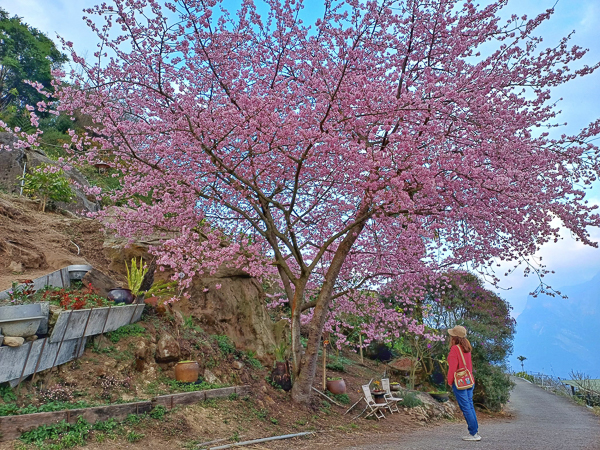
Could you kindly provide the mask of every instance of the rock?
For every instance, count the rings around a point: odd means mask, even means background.
[[[172,335],[166,333],[162,335],[158,343],[156,351],[156,358],[155,356],[157,362],[173,362],[179,360],[180,354],[180,347],[178,343]]]
[[[263,358],[272,351],[276,344],[274,333],[274,325],[268,314],[265,306],[264,293],[262,286],[255,278],[238,276],[233,278],[208,278],[194,279],[190,292],[190,298],[179,301],[179,306],[185,314],[190,314],[200,322],[203,329],[212,334],[227,335],[236,347],[254,351],[259,358]],[[208,292],[204,291],[208,285]],[[220,289],[215,288],[220,284]]]
[[[12,347],[19,347],[23,345],[25,341],[25,339],[21,337],[10,337],[6,336],[5,338],[4,336],[4,345]]]
[[[22,263],[14,261],[11,261],[8,267],[9,271],[10,271],[14,273],[21,273],[23,272],[23,268]]]
[[[204,374],[204,378],[207,383],[214,384],[221,384],[221,382],[209,369],[205,369]]]
[[[53,327],[56,323],[60,314],[63,310],[63,309],[58,306],[54,305],[50,305],[49,308],[49,327]]]
[[[90,283],[94,289],[98,290],[98,294],[101,296],[106,297],[109,290],[113,289],[119,286],[119,283],[118,283],[110,277],[99,270],[93,268],[86,273],[81,282],[86,286]]]
[[[136,343],[136,347],[135,356],[136,360],[135,367],[136,371],[141,372],[147,371],[149,367],[155,364],[154,357],[157,348],[156,344],[150,343],[142,338],[141,340]]]
[[[38,338],[38,336],[36,335],[33,335],[25,337],[25,341],[30,342],[36,341]]]
[[[235,370],[241,370],[244,366],[244,365],[241,361],[235,360],[232,365]]]

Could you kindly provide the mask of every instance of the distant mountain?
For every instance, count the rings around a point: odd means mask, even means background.
[[[524,311],[517,319],[517,333],[515,337],[513,354],[510,360],[513,369],[520,370],[522,364],[515,358],[521,354],[528,359],[524,362],[526,371],[538,371],[561,377],[568,377],[571,370],[582,372],[594,378],[600,378],[600,272],[592,280],[578,285],[557,289],[562,293],[567,295],[568,299],[543,295],[534,298],[530,296]]]

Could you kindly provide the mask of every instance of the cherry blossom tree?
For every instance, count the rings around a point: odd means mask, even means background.
[[[177,268],[184,284],[199,272],[214,270],[226,261],[256,276],[276,274],[291,306],[294,401],[305,402],[309,399],[320,339],[332,300],[352,290],[375,289],[381,283],[401,279],[407,294],[423,275],[466,263],[485,268],[500,260],[527,260],[542,244],[559,238],[556,218],[585,244],[592,245],[585,227],[599,225],[599,218],[585,201],[583,189],[598,176],[598,149],[589,141],[600,132],[600,121],[593,122],[577,135],[551,138],[544,127],[554,127],[557,111],[548,90],[596,70],[578,63],[586,52],[563,39],[546,49],[534,31],[554,13],[550,9],[532,20],[514,17],[502,24],[498,14],[506,0],[482,7],[454,0],[324,0],[321,18],[307,24],[301,0],[267,0],[258,9],[251,0],[244,0],[236,15],[229,12],[216,0],[172,0],[164,5],[155,0],[116,0],[89,10],[87,21],[102,40],[92,62],[71,53],[79,69],[63,77],[73,82],[56,86],[60,112],[80,111],[96,120],[86,135],[73,136],[73,146],[90,161],[108,153],[123,176],[123,189],[110,194],[131,208],[103,210],[100,215],[113,215],[112,226],[122,235],[164,231],[165,245],[157,250],[161,263]],[[310,310],[308,346],[303,354],[300,342],[300,316]]]

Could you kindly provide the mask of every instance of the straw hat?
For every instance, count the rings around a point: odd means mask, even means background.
[[[448,329],[448,333],[449,335],[463,338],[467,336],[467,331],[465,327],[458,325],[451,329]]]

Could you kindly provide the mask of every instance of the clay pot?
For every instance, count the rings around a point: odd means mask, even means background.
[[[281,387],[285,391],[291,390],[292,386],[291,378],[289,372],[287,363],[279,361],[275,363],[275,368],[271,373],[271,382]]]
[[[328,380],[326,383],[326,387],[329,392],[336,395],[343,394],[346,392],[346,388],[345,381],[342,379],[338,380]]]
[[[116,304],[123,303],[128,304],[132,304],[134,300],[134,297],[130,289],[122,288],[116,288],[108,291],[107,298],[112,301]]]
[[[195,361],[185,361],[177,363],[174,368],[176,380],[181,382],[194,383],[198,380],[199,374],[199,364]]]

